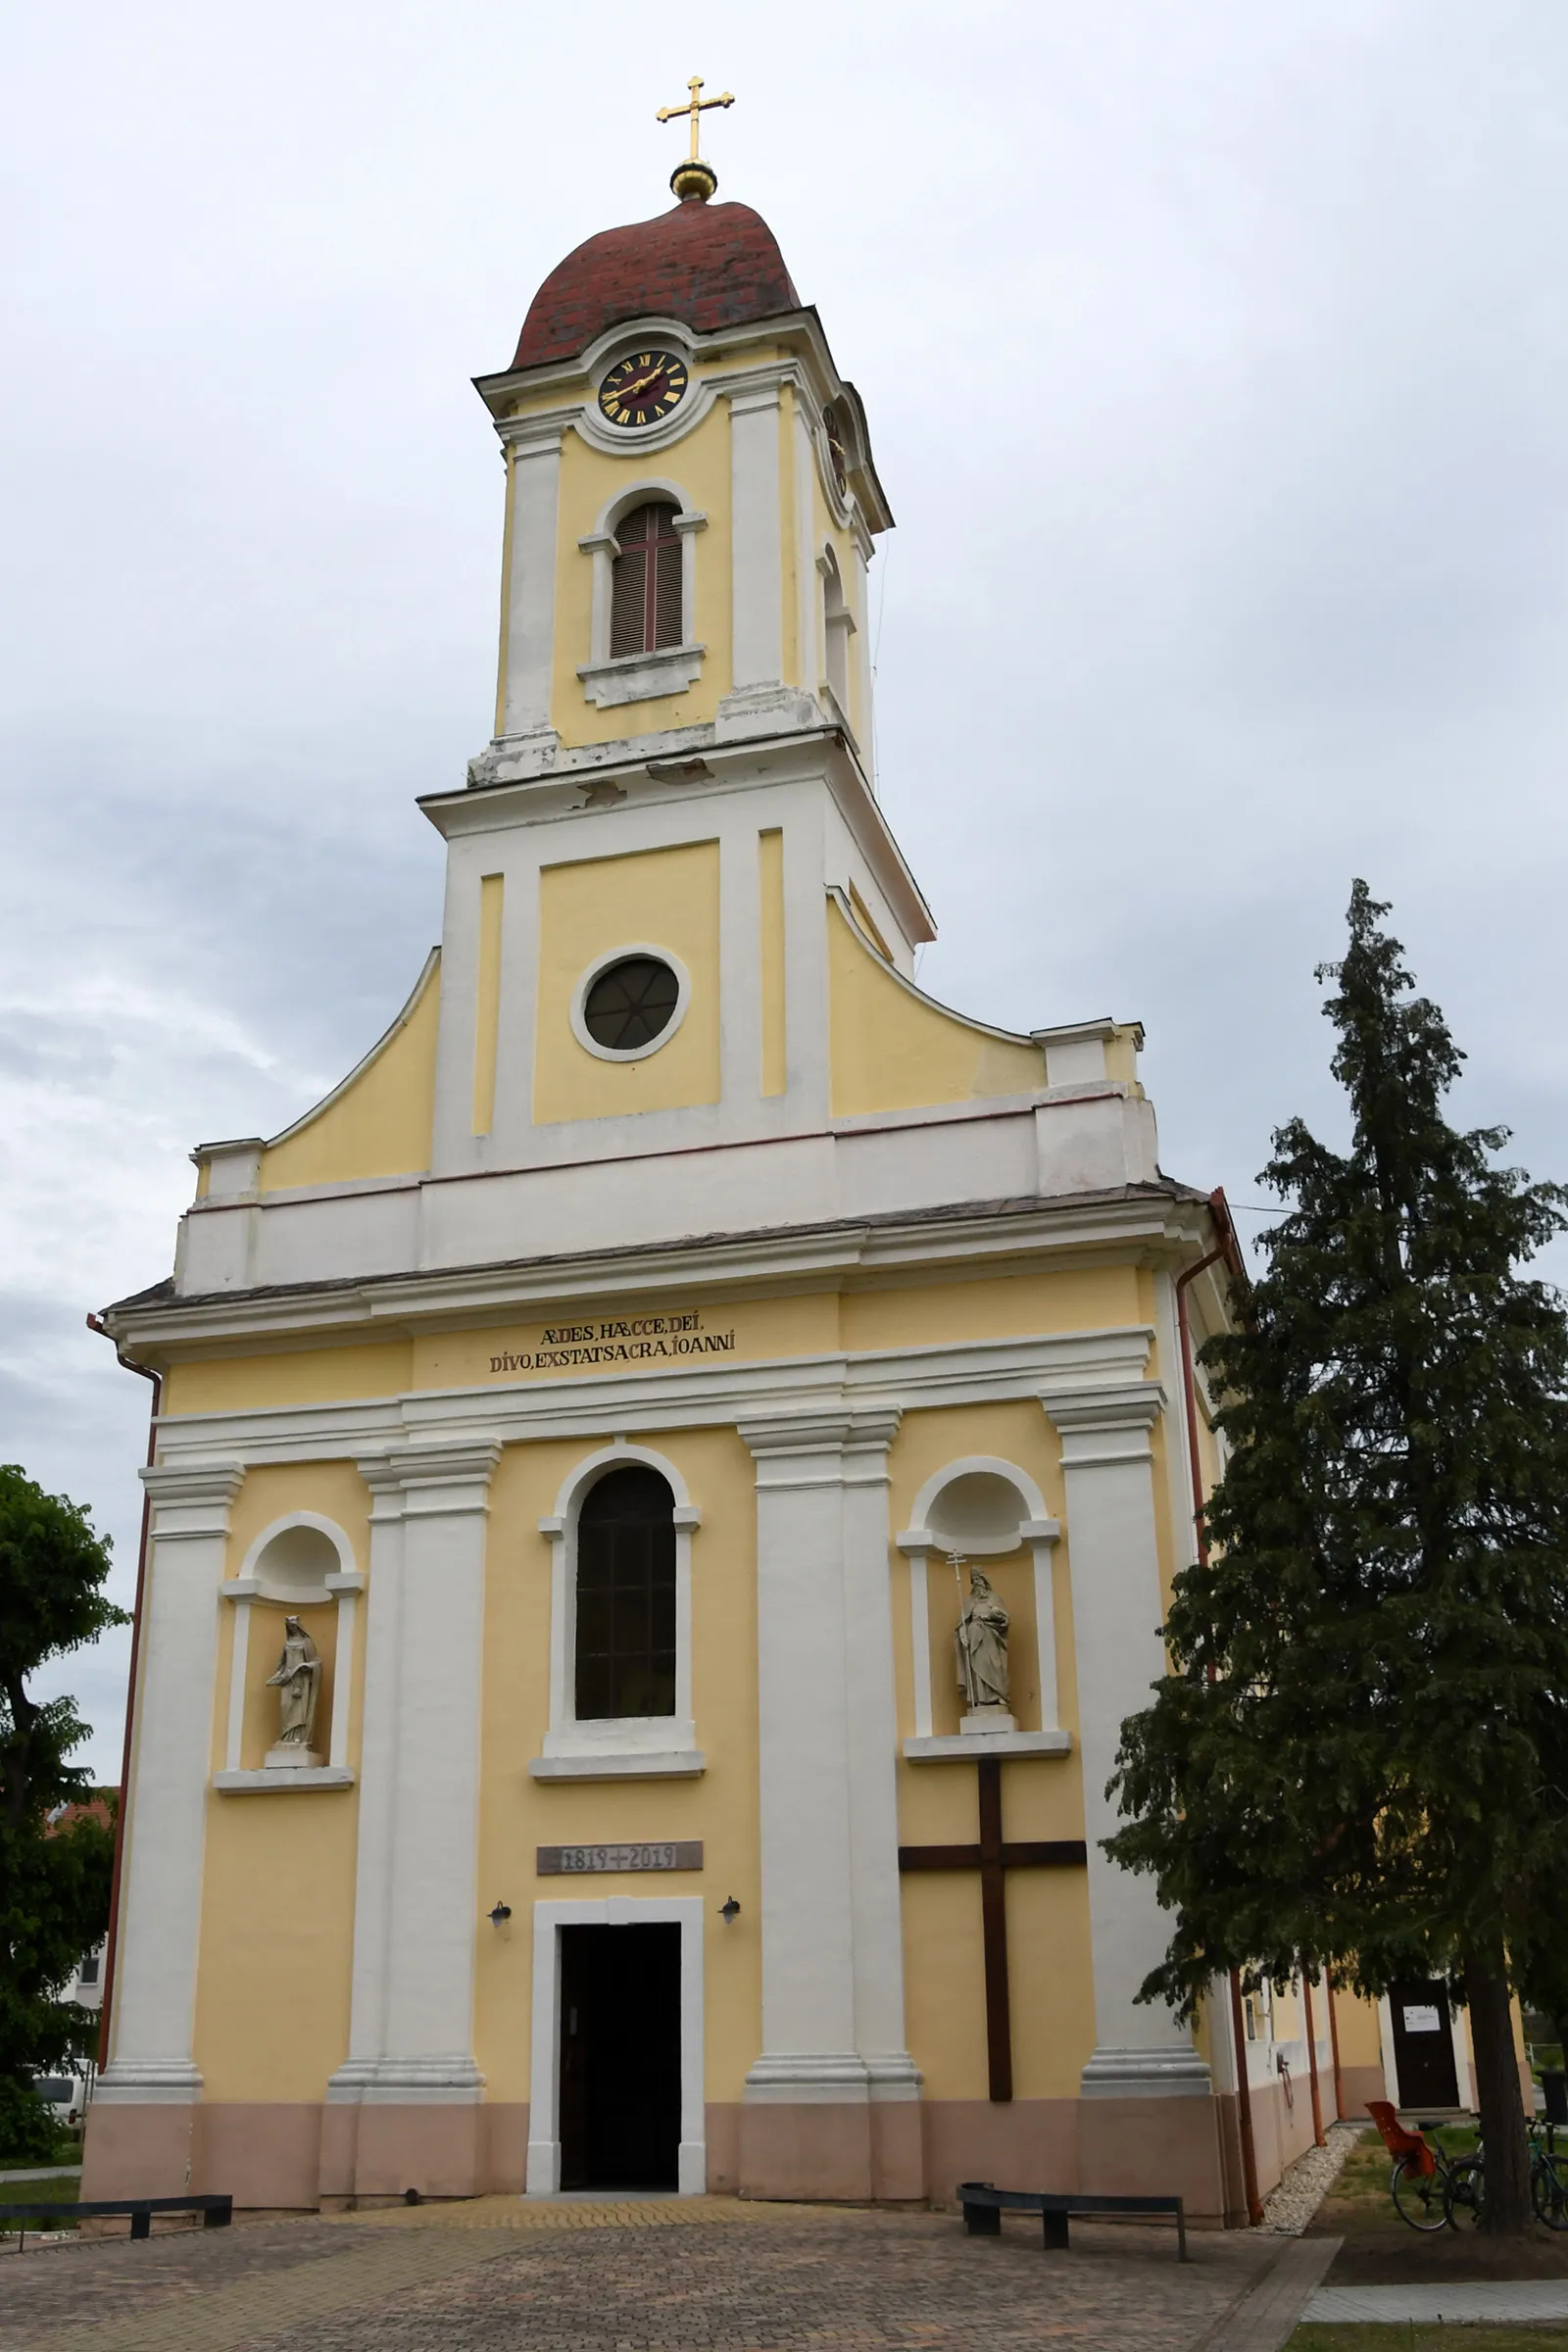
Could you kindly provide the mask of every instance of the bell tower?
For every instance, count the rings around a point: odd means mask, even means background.
[[[548,275],[529,307],[510,368],[477,380],[508,467],[495,737],[469,764],[465,788],[421,803],[450,845],[430,1168],[441,1179],[523,1169],[597,1167],[626,1214],[628,1158],[641,1164],[635,1213],[657,1231],[680,1224],[693,1152],[822,1133],[832,1113],[830,946],[835,921],[857,922],[866,951],[906,979],[932,921],[874,798],[867,579],[876,537],[892,525],[858,394],[839,373],[815,312],[801,302],[769,227],[746,205],[714,202],[717,175],[694,151],[674,171],[672,210],[591,237]],[[702,100],[695,80],[687,108],[694,150]],[[581,1213],[590,1178],[566,1188]]]
[[[511,367],[476,380],[504,448],[508,476],[496,736],[469,770],[473,786],[594,769],[624,757],[675,760],[726,743],[823,729],[836,733],[864,772],[872,739],[866,622],[868,568],[876,537],[892,525],[858,394],[839,373],[815,311],[802,305],[769,227],[749,206],[714,202],[717,175],[695,152],[699,109],[732,104],[729,94],[704,101],[695,77],[689,104],[660,117],[690,116],[694,151],[672,174],[673,211],[591,237],[548,275],[529,308]]]

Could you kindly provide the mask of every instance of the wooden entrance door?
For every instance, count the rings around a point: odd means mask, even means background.
[[[1397,2079],[1396,2103],[1405,2110],[1421,2107],[1451,2108],[1459,2105],[1455,2063],[1446,1989],[1440,1982],[1396,1986],[1390,1994],[1395,2061]]]
[[[561,1930],[561,2015],[560,2102],[563,2187],[675,2188],[680,2132],[680,1929],[672,1923],[646,1926],[567,1927]]]

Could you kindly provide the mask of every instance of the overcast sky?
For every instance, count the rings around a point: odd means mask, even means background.
[[[517,0],[79,0],[72,8],[9,5],[0,138],[6,216],[0,718],[7,801],[0,963],[0,1454],[93,1506],[131,1590],[147,1393],[82,1326],[84,1313],[167,1274],[197,1140],[281,1128],[355,1062],[400,1004],[439,928],[441,847],[413,799],[459,783],[491,721],[503,470],[470,376],[505,365],[535,285],[585,235],[662,210],[682,132],[653,120],[696,70],[739,100],[704,136],[725,194],[760,209],[866,407],[897,527],[874,566],[882,799],[942,926],[920,979],[956,1006],[1019,1030],[1106,1012],[1143,1019],[1167,1170],[1252,1203],[1271,1127],[1297,1110],[1335,1126],[1314,963],[1339,952],[1351,875],[1369,878],[1471,1057],[1457,1114],[1514,1126],[1516,1154],[1542,1176],[1566,1172],[1568,1046],[1558,1014],[1568,860],[1568,9],[1527,0],[821,0],[588,14]],[[118,1778],[123,1638],[68,1669],[98,1731],[90,1761]]]

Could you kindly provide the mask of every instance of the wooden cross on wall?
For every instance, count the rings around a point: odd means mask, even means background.
[[[980,1871],[989,2082],[989,2097],[994,2103],[1012,2100],[1010,1999],[1006,1938],[1005,1873],[1015,1868],[1087,1866],[1087,1846],[1083,1840],[1005,1842],[1003,1836],[1001,1758],[983,1755],[977,1758],[979,1843],[974,1845],[899,1846],[900,1872],[972,1870]]]

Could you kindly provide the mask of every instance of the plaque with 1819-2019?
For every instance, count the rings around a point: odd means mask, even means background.
[[[610,1844],[544,1846],[537,1847],[537,1868],[539,1875],[576,1875],[661,1871],[691,1871],[704,1869],[702,1840],[680,1841],[649,1841]]]

